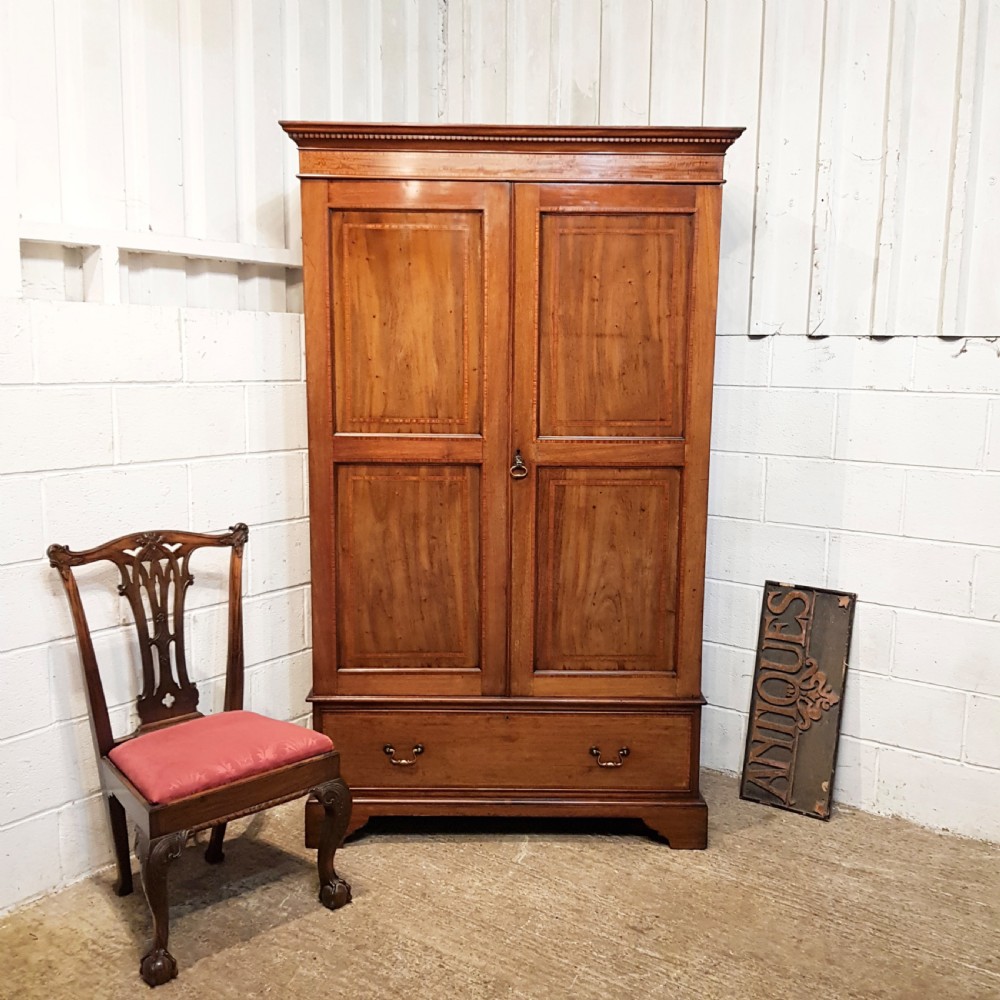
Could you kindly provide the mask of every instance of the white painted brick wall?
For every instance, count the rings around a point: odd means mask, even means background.
[[[994,525],[1000,466],[1000,414],[987,394],[995,352],[938,341],[813,341],[720,337],[706,595],[703,764],[735,772],[741,764],[762,581],[769,577],[854,590],[860,595],[835,792],[838,801],[1000,840],[1000,751],[1000,542]],[[307,722],[310,650],[301,321],[293,316],[131,306],[122,322],[93,304],[3,302],[0,312],[9,324],[4,342],[16,380],[2,392],[7,419],[21,431],[3,453],[0,493],[8,529],[0,537],[0,794],[0,859],[44,843],[61,860],[41,877],[5,883],[0,907],[75,878],[108,860],[107,834],[92,771],[82,686],[63,591],[44,558],[45,543],[58,540],[81,548],[138,527],[222,528],[241,518],[252,525],[246,563],[248,706]],[[195,569],[189,651],[206,710],[221,707],[225,645],[226,565],[207,556]],[[99,655],[113,679],[109,696],[121,729],[130,724],[134,683],[124,679],[133,660],[113,577],[99,581],[83,573]],[[117,356],[127,330],[137,337],[144,364],[88,359],[82,386],[45,351],[68,342],[84,330]],[[152,331],[174,347],[172,356],[141,331]],[[30,776],[45,786],[41,796],[31,791]]]
[[[1000,698],[990,698],[974,696],[969,700],[968,725],[966,736],[966,754],[968,762],[990,768],[1000,769]]]
[[[978,468],[983,454],[988,405],[988,399],[955,394],[950,396],[869,391],[863,392],[838,393],[835,457],[841,459],[919,466],[934,466],[969,469]]]
[[[7,387],[0,396],[0,425],[5,431],[0,437],[0,469],[10,473],[111,464],[113,455],[113,416],[111,388],[89,388],[77,389],[60,387],[44,392],[36,387]],[[46,440],[46,447],[40,450],[37,445],[39,439]],[[15,433],[17,429],[30,429],[31,433]]]
[[[902,338],[886,341],[842,337],[820,340],[778,336],[766,339],[718,338],[709,541],[705,616],[703,762],[737,772],[742,765],[752,661],[765,578],[854,591],[858,597],[834,793],[837,801],[978,837],[1000,840],[1000,485],[1000,400],[1000,360],[993,342]]]
[[[151,528],[219,529],[243,519],[252,527],[244,565],[247,707],[306,723],[311,660],[306,625],[309,577],[304,458],[306,442],[301,319],[299,315],[0,299],[0,418],[6,431],[0,439],[0,835],[0,910],[88,873],[112,859],[105,810],[98,787],[79,660],[62,584],[44,556],[51,541],[84,549],[128,531]],[[138,665],[130,621],[112,568],[78,570],[116,732],[134,728]],[[228,553],[211,551],[194,556],[189,661],[206,710],[221,709],[224,682]]]

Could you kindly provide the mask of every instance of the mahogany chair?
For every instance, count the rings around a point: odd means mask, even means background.
[[[124,536],[80,553],[58,544],[47,548],[50,564],[60,572],[70,604],[79,648],[103,793],[106,797],[118,871],[116,891],[120,897],[133,891],[127,826],[136,828],[136,850],[153,925],[153,941],[140,963],[141,978],[154,987],[177,975],[177,963],[168,950],[167,869],[194,832],[212,828],[205,859],[212,864],[223,861],[223,840],[227,822],[310,793],[318,799],[325,812],[318,853],[319,901],[333,910],[351,901],[351,888],[334,870],[334,855],[350,820],[351,794],[339,773],[339,754],[324,734],[243,710],[242,556],[249,529],[242,523],[219,535],[174,531],[154,531]],[[94,648],[73,568],[100,561],[113,562],[120,573],[119,593],[128,599],[137,628],[143,686],[137,702],[140,724],[133,734],[115,739]],[[184,598],[193,578],[188,568],[192,552],[203,547],[229,547],[229,632],[224,711],[207,717],[197,710],[199,693],[187,674],[184,635]]]

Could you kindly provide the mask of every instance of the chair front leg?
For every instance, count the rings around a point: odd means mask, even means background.
[[[349,884],[337,875],[334,865],[335,852],[343,839],[350,819],[352,798],[350,790],[342,778],[338,778],[314,788],[312,792],[323,807],[325,813],[321,830],[317,859],[320,886],[319,897],[324,906],[332,910],[345,905],[351,901],[351,889]]]
[[[140,860],[142,881],[153,923],[153,941],[140,963],[140,973],[144,981],[151,987],[162,985],[177,975],[177,963],[167,949],[169,933],[169,912],[167,882],[167,871],[169,863],[180,855],[188,836],[187,831],[181,831],[157,838],[150,841],[140,829],[137,834],[136,850]]]
[[[117,879],[115,885],[115,891],[118,896],[125,896],[131,894],[133,890],[133,884],[128,833],[128,824],[126,814],[120,802],[112,794],[106,795],[117,867]]]

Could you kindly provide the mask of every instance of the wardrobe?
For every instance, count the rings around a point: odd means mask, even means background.
[[[314,726],[333,738],[354,796],[353,830],[375,815],[455,815],[633,817],[679,848],[705,847],[707,810],[699,791],[700,669],[710,426],[723,160],[739,128],[443,126],[284,122],[300,151],[309,439]],[[316,841],[319,816],[308,812],[307,839]]]

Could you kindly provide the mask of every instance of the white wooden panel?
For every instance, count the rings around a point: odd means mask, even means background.
[[[833,3],[828,7],[818,167],[809,334],[869,336],[872,328],[873,293],[879,235],[887,81],[892,7],[891,0],[871,0],[864,4]]]
[[[6,140],[0,144],[0,192],[4,193],[0,198],[0,298],[21,296],[22,292],[22,279],[20,261],[20,245],[18,229],[17,166],[17,129],[14,106],[13,48],[14,44],[11,27],[12,18],[9,4],[0,4],[0,133]]]
[[[186,262],[183,258],[163,255],[137,254],[122,254],[122,272],[126,279],[123,283],[122,302],[134,304],[174,306],[185,302],[187,294]]]
[[[438,115],[438,94],[441,50],[440,35],[441,12],[436,3],[417,0],[393,0],[383,6],[381,24],[381,74],[382,116],[384,120],[405,122],[434,121]]]
[[[960,122],[956,160],[951,237],[947,262],[943,334],[963,336],[996,336],[1000,326],[1000,228],[1000,119],[1000,0],[982,0],[967,11],[962,80],[963,107],[968,117]]]
[[[55,0],[56,73],[58,90],[58,124],[64,221],[84,225],[100,223],[112,228],[124,226],[124,184],[121,67],[117,0],[96,0],[83,6],[73,0]]]
[[[969,214],[973,206],[976,165],[973,148],[978,130],[977,113],[982,104],[977,84],[982,80],[983,54],[979,49],[980,31],[988,32],[986,11],[989,0],[974,0],[967,4],[963,20],[959,77],[957,84],[957,101],[951,193],[946,235],[940,334],[957,337],[964,326],[964,303],[967,290],[967,259],[970,240],[966,228],[967,222],[970,230],[974,221]]]
[[[299,0],[285,0],[282,6],[283,71],[283,88],[281,114],[281,119],[298,120],[303,119],[301,104],[301,40]],[[297,177],[298,161],[297,148],[282,134],[280,146],[282,169],[282,201],[284,229],[284,246],[300,246],[302,236],[299,185]],[[325,32],[321,32],[320,38],[325,37]]]
[[[62,220],[71,223],[93,222],[93,218],[88,209],[87,189],[89,174],[86,155],[86,116],[84,63],[82,45],[84,14],[82,6],[70,0],[54,0],[54,30],[57,103],[56,127],[59,141],[60,171],[59,175],[62,203]]]
[[[704,0],[653,0],[652,13],[651,68],[649,110],[649,124],[676,125],[698,125],[702,123],[703,100],[703,81],[706,57],[706,5]]]
[[[417,74],[418,56],[416,39],[409,36],[408,0],[397,0],[386,5],[380,24],[380,69],[380,83],[383,118],[388,121],[404,122],[414,120],[411,111],[418,85]]]
[[[344,35],[344,0],[329,0],[329,8],[327,44],[329,63],[329,73],[328,90],[329,94],[330,120],[345,120],[344,63],[345,40]],[[311,54],[303,44],[302,51],[303,64],[307,63]],[[308,31],[308,26],[300,18],[300,31],[304,32]]]
[[[235,310],[239,308],[239,282],[237,270],[238,265],[234,262],[203,260],[188,260],[187,265],[187,288],[186,305],[193,307]]]
[[[750,334],[806,334],[808,320],[821,75],[825,4],[790,0],[770,0],[765,6],[763,41],[763,63],[759,127],[757,200],[755,214],[756,231],[752,280]]]
[[[506,103],[506,45],[507,41],[506,4],[500,0],[485,2],[474,0],[464,0],[464,22],[463,37],[465,69],[463,99],[463,119],[468,122],[501,123],[507,120]]]
[[[126,227],[132,230],[148,230],[151,224],[150,205],[151,192],[149,131],[150,121],[147,111],[146,9],[143,3],[122,4],[120,11],[120,43],[122,59],[124,169],[126,208]],[[123,283],[127,283],[127,277],[123,276]]]
[[[298,84],[298,114],[305,120],[330,120],[332,116],[330,88],[332,27],[340,10],[325,0],[296,0],[297,42],[299,49]],[[291,30],[293,26],[290,19],[285,30]],[[286,109],[286,113],[292,114],[291,109]]]
[[[746,130],[726,155],[720,257],[720,274],[717,325],[718,334],[745,335],[749,330],[750,297],[754,239],[753,220],[756,184],[763,6],[762,0],[712,0],[707,9],[705,59],[704,124],[720,126],[744,126]]]
[[[601,60],[601,26],[602,14],[600,0],[553,0],[553,22],[552,31],[553,45],[551,78],[554,84],[552,122],[558,124],[594,125],[599,121]]]
[[[507,117],[510,122],[526,124],[544,124],[549,121],[550,107],[550,59],[552,47],[552,11],[550,5],[529,0],[507,0]]]
[[[652,4],[650,0],[604,0],[602,8],[601,37],[600,110],[601,124],[644,125],[649,121],[650,62]]]
[[[257,217],[257,244],[280,247],[285,247],[285,228],[283,204],[285,143],[288,139],[279,127],[285,90],[283,29],[281,6],[269,0],[254,0],[253,9],[253,96],[254,126],[253,145],[255,160]]]
[[[437,0],[408,0],[407,15],[410,35],[416,39],[418,60],[416,77],[417,83],[416,95],[410,95],[416,121],[432,122],[441,118],[444,112],[444,89],[446,81],[446,63],[444,46],[447,5]]]
[[[238,266],[239,286],[239,309],[254,311],[273,311],[280,312],[285,310],[285,272],[265,265],[242,264]]]
[[[178,0],[132,0],[143,9],[143,34],[145,58],[145,108],[131,108],[131,113],[146,117],[145,130],[148,143],[149,201],[149,225],[156,232],[179,235],[185,233],[180,72],[180,48]]]
[[[443,120],[447,122],[463,122],[463,113],[464,91],[463,82],[465,71],[465,48],[462,43],[464,20],[464,8],[460,0],[451,0],[445,5],[444,18],[445,80],[443,107]]]
[[[206,90],[204,78],[205,50],[202,31],[202,0],[178,0],[179,27],[180,83],[182,118],[182,167],[183,171],[185,234],[197,237],[207,237],[207,213],[205,127],[203,96]]]
[[[82,256],[79,248],[28,242],[21,242],[21,266],[24,298],[75,301],[83,301]]]
[[[999,0],[769,0],[740,0],[115,0],[34,0],[5,4],[6,76],[13,82],[5,137],[16,165],[21,240],[61,238],[43,227],[64,226],[66,246],[83,231],[105,250],[87,257],[86,295],[104,294],[116,282],[95,264],[125,252],[124,288],[141,301],[162,301],[179,291],[177,272],[187,270],[183,301],[231,300],[233,272],[241,273],[238,301],[246,306],[281,301],[276,256],[300,240],[295,151],[275,124],[280,117],[371,120],[747,125],[726,160],[718,332],[995,335],[998,324],[997,217]],[[4,287],[76,295],[81,282],[73,253],[68,277],[56,273],[65,254],[33,252],[23,282],[8,263]],[[211,266],[130,260],[128,252],[194,254],[200,245],[257,267],[230,268],[220,277]]]
[[[61,202],[54,18],[52,0],[35,0],[29,3],[7,4],[11,37],[9,53],[13,98],[12,111],[17,125],[17,197],[22,216],[45,221],[58,221],[61,217]]]
[[[956,82],[958,78],[963,3],[929,3],[922,0],[895,0],[887,137],[889,151],[885,180],[879,266],[877,273],[874,331],[878,336],[938,334],[942,304],[942,264],[946,246],[956,121]]]
[[[381,5],[379,0],[369,3],[358,3],[350,0],[341,4],[341,45],[340,54],[342,103],[341,109],[344,120],[380,120],[381,104],[381,59],[379,54],[380,38],[376,32],[381,20]]]

